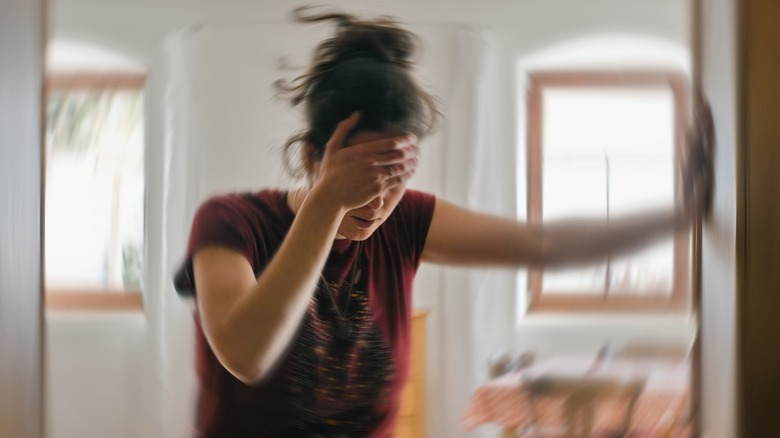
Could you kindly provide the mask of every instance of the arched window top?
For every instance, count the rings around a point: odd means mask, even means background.
[[[681,44],[660,38],[634,34],[613,33],[574,38],[548,46],[518,60],[520,71],[546,70],[629,69],[658,69],[675,70],[688,74],[690,70],[690,58],[689,49]]]
[[[53,40],[47,50],[47,71],[56,73],[85,71],[92,72],[108,72],[141,73],[145,72],[146,68],[143,64],[121,52],[89,43],[79,41]]]

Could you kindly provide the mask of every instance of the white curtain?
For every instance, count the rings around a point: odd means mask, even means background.
[[[511,108],[502,110],[507,104],[506,96],[513,94],[511,90],[502,88],[501,83],[508,82],[502,74],[499,46],[488,31],[463,27],[457,30],[452,82],[449,101],[445,113],[447,119],[443,197],[449,201],[474,210],[510,217],[516,215],[515,152],[514,143],[506,131],[505,118],[512,114]],[[470,434],[464,432],[462,418],[471,396],[477,387],[487,379],[487,362],[492,353],[512,347],[515,324],[515,271],[446,269],[438,305],[439,321],[437,336],[441,343],[440,371],[429,374],[440,379],[435,386],[442,389],[434,396],[434,403],[444,407],[435,434],[441,437],[478,436],[498,436],[497,428],[483,427]]]
[[[197,54],[190,41],[198,36],[195,30],[183,30],[167,37],[158,53],[147,81],[146,96],[146,169],[147,179],[146,200],[146,264],[144,298],[147,321],[147,363],[145,374],[144,437],[191,437],[196,381],[193,363],[194,353],[192,314],[193,302],[178,298],[173,288],[172,277],[180,262],[187,242],[189,224],[198,202],[197,166],[199,143],[193,132],[192,125],[197,122],[197,85],[198,81]]]
[[[201,25],[181,30],[166,37],[158,52],[147,80],[146,101],[146,171],[147,175],[145,305],[147,320],[147,365],[145,370],[146,398],[144,407],[145,437],[191,437],[197,388],[194,360],[193,300],[177,296],[171,280],[184,258],[192,219],[199,205],[209,196],[233,191],[256,190],[269,186],[290,187],[281,165],[281,145],[296,125],[296,113],[290,110],[286,102],[274,98],[273,81],[282,75],[277,68],[278,34],[294,34],[294,29],[288,25],[248,26],[229,26]],[[302,52],[300,37],[287,44]]]

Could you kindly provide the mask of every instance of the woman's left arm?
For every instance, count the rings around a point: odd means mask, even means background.
[[[686,211],[661,211],[621,218],[609,222],[597,220],[571,220],[538,224],[531,224],[481,213],[462,208],[441,199],[437,200],[422,256],[423,261],[446,265],[479,267],[556,267],[592,263],[608,256],[634,250],[677,231],[686,230],[692,215]]]

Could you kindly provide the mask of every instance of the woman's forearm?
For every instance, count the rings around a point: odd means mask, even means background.
[[[320,276],[339,226],[345,212],[313,193],[302,205],[284,241],[253,287],[236,301],[222,320],[220,325],[213,330],[216,339],[211,341],[221,353],[223,364],[240,379],[249,382],[259,381],[272,369],[285,350],[295,333],[305,313]]]

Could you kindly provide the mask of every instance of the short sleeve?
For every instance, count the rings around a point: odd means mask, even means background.
[[[192,264],[192,258],[197,251],[205,247],[216,246],[228,248],[236,251],[243,255],[255,269],[256,243],[253,234],[253,230],[246,207],[242,205],[241,197],[234,196],[222,196],[210,199],[201,205],[194,217],[192,224],[188,243],[186,259],[174,277],[174,284],[177,291],[180,295],[190,296],[195,294],[195,288]]]
[[[191,229],[187,250],[188,256],[194,255],[199,249],[209,246],[221,246],[235,250],[243,255],[254,265],[254,251],[252,227],[246,213],[239,203],[238,198],[227,198],[223,197],[210,199],[199,208],[194,217]]]
[[[412,262],[416,268],[419,266],[430,226],[436,202],[436,197],[428,193],[410,189],[407,189],[394,214],[396,217],[396,231],[399,244],[404,246],[405,252],[409,254],[413,257]]]

